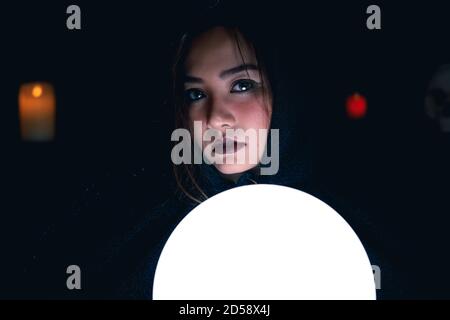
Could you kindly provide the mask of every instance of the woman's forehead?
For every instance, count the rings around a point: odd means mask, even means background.
[[[239,47],[235,38],[231,32],[222,27],[216,27],[201,34],[194,40],[188,54],[185,64],[186,73],[196,75],[214,73],[220,72],[221,70],[234,67],[243,63],[257,64],[256,58],[252,49],[246,41],[238,34],[239,40]]]

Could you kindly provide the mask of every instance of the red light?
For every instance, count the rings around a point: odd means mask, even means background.
[[[346,109],[348,117],[352,119],[359,119],[363,118],[366,114],[367,110],[367,101],[365,97],[357,93],[355,93],[348,97],[346,103]]]

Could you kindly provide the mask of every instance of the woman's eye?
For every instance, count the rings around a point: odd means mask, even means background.
[[[235,93],[236,92],[243,92],[248,91],[252,89],[254,89],[257,84],[255,81],[247,79],[248,80],[240,80],[234,83],[232,88],[231,92]]]
[[[190,89],[186,91],[185,90],[185,95],[188,102],[194,102],[203,98],[205,95],[203,92],[197,89]]]

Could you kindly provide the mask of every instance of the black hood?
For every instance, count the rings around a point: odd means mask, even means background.
[[[312,172],[313,154],[311,141],[313,125],[312,113],[306,98],[302,83],[307,81],[291,74],[292,68],[286,55],[288,48],[282,49],[286,41],[279,35],[283,33],[283,27],[272,23],[266,23],[268,19],[251,19],[247,18],[255,11],[253,7],[240,6],[238,11],[235,6],[227,7],[223,2],[221,5],[200,14],[200,18],[190,18],[183,33],[179,34],[177,38],[182,38],[186,35],[191,38],[213,27],[220,26],[231,28],[236,28],[249,40],[255,45],[258,61],[263,67],[269,81],[272,95],[272,113],[270,129],[279,129],[279,167],[277,173],[273,175],[263,175],[255,174],[261,170],[251,170],[243,174],[236,183],[224,178],[213,165],[202,164],[193,165],[197,183],[204,193],[209,197],[228,189],[238,186],[255,183],[275,184],[299,188],[301,189],[311,182]],[[273,157],[270,147],[272,139],[269,133],[267,144],[268,157]],[[305,57],[295,57],[296,60],[303,60]],[[189,191],[197,196],[195,189]],[[181,197],[185,196],[181,192]]]

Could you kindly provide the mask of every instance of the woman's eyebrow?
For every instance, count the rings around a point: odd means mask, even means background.
[[[243,64],[238,66],[222,71],[219,76],[222,79],[237,73],[247,70],[258,70],[258,68],[256,65],[252,64]]]
[[[183,78],[183,82],[186,83],[203,83],[203,80],[200,78],[187,75],[186,74]]]
[[[220,73],[219,77],[223,79],[232,75],[243,71],[252,70],[258,70],[258,69],[257,65],[253,64],[243,64],[238,66],[228,69],[225,70]],[[189,75],[185,75],[183,78],[183,82],[186,83],[203,83],[203,79]]]

